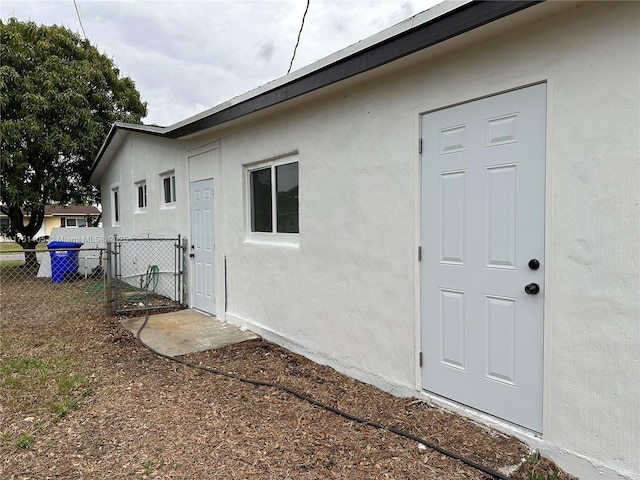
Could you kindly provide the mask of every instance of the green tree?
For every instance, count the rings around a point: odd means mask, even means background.
[[[39,26],[32,22],[22,22],[10,17],[6,24],[0,21],[0,149],[1,163],[0,208],[9,218],[11,223],[11,234],[24,249],[33,249],[36,245],[34,237],[43,223],[45,205],[53,203],[64,204],[82,204],[99,197],[98,189],[89,185],[88,178],[90,167],[111,125],[116,121],[139,123],[146,114],[146,103],[142,101],[133,81],[127,77],[122,77],[113,60],[103,54],[87,40],[66,28],[58,26]],[[25,252],[26,266],[36,264],[35,253]],[[30,216],[29,222],[24,226],[25,214]]]

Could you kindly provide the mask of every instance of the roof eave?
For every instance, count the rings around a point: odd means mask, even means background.
[[[124,122],[115,122],[111,127],[90,169],[90,183],[95,184],[94,179],[94,174],[100,163],[104,160],[109,161],[110,159],[107,153],[115,135],[120,131],[129,131],[142,133],[159,136],[163,136],[167,129],[163,127],[152,125],[133,124]]]
[[[265,89],[261,87],[247,94],[213,108],[208,111],[166,128],[164,135],[170,138],[182,138],[192,135],[311,92],[376,68],[494,21],[540,3],[545,0],[491,1],[484,1],[469,2],[434,18],[425,21],[378,42],[360,49],[333,62],[320,66],[301,76],[293,74],[284,77],[272,88]]]

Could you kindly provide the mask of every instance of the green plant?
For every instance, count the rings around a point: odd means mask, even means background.
[[[63,417],[67,415],[75,409],[79,408],[78,402],[74,399],[65,398],[61,403],[55,403],[51,405],[51,410],[55,413],[60,417]]]
[[[525,455],[524,459],[526,464],[526,475],[529,480],[559,480],[559,472],[552,468],[543,465],[539,452],[535,451],[529,455]]]
[[[34,440],[32,436],[27,434],[21,434],[18,439],[16,444],[17,448],[22,449],[26,449],[30,447]]]
[[[150,475],[154,469],[159,469],[163,467],[164,465],[164,461],[160,459],[161,460],[154,461],[156,460],[146,459],[146,460],[142,462],[143,471],[142,478],[146,478],[145,477]]]
[[[86,398],[92,396],[95,392],[96,391],[92,388],[88,388],[81,393],[81,397]]]
[[[74,391],[80,386],[86,383],[86,379],[79,375],[73,374],[69,374],[66,376],[63,375],[58,378],[57,382],[58,388],[58,392],[63,395],[69,395]]]

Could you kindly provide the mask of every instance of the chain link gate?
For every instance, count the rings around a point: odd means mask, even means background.
[[[112,306],[113,314],[130,314],[147,310],[154,311],[171,311],[185,307],[184,256],[185,246],[181,237],[173,238],[154,238],[148,233],[145,238],[117,238],[107,244],[107,300]]]

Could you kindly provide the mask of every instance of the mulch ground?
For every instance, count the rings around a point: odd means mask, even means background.
[[[26,292],[9,294],[5,283],[1,287],[0,361],[16,358],[44,358],[63,355],[73,359],[79,370],[89,379],[75,398],[74,408],[61,417],[35,401],[16,406],[10,403],[12,383],[0,378],[0,478],[5,479],[313,479],[342,478],[359,479],[490,479],[489,475],[389,431],[354,422],[274,388],[253,385],[185,366],[153,355],[119,325],[119,319],[100,314],[100,308],[66,311],[64,299],[42,305]],[[344,376],[331,369],[260,339],[182,358],[190,362],[266,382],[281,384],[349,414],[403,430],[517,480],[550,478],[555,465],[543,458],[534,466],[522,460],[530,452],[520,441],[414,398],[398,398]],[[26,434],[33,440],[27,446],[17,447],[19,437]],[[561,472],[557,479],[574,478]]]

